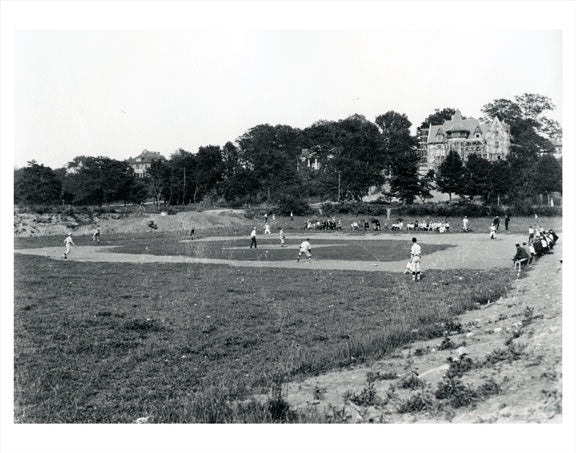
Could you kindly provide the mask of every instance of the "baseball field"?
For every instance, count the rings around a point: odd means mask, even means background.
[[[197,230],[192,240],[187,231],[102,232],[102,243],[94,244],[89,235],[74,236],[75,246],[66,260],[61,236],[15,238],[15,419],[22,423],[130,423],[142,419],[158,423],[191,423],[307,421],[279,406],[277,395],[265,401],[252,395],[273,394],[281,383],[378,359],[413,341],[441,337],[445,326],[458,315],[504,296],[516,276],[511,266],[515,243],[526,239],[528,226],[534,219],[515,218],[509,232],[499,231],[496,241],[488,238],[489,219],[472,219],[472,233],[459,233],[460,224],[453,221],[452,233],[370,231],[307,231],[300,228],[305,219],[278,219],[270,235],[263,235],[261,221],[250,225]],[[422,280],[416,283],[404,272],[414,235],[422,248]],[[310,239],[313,260],[295,261],[302,240]],[[540,224],[561,233],[561,219],[539,219]],[[250,226],[258,226],[258,249],[250,249]],[[281,248],[278,232],[282,225],[286,236],[286,246]]]

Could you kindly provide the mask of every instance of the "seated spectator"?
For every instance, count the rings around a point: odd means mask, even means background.
[[[530,245],[529,247],[526,241],[523,242],[522,243],[522,247],[527,253],[529,257],[528,265],[529,264],[530,264],[534,261],[535,257],[535,251],[533,256],[531,248],[532,249],[533,249]]]
[[[537,258],[538,257],[542,256],[545,252],[540,239],[539,238],[535,238],[532,243],[536,253]]]
[[[522,268],[522,266],[526,266],[528,263],[530,257],[528,253],[524,248],[519,245],[521,244],[515,244],[516,248],[516,253],[512,260],[513,260],[515,268],[516,269],[520,272]]]
[[[557,242],[559,238],[558,236],[553,229],[550,229],[549,232],[550,236],[551,234],[555,243]]]

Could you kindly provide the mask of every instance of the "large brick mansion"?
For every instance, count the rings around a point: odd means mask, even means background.
[[[425,174],[429,169],[437,172],[441,163],[451,150],[456,150],[465,163],[469,155],[475,153],[489,161],[493,161],[504,158],[508,155],[510,147],[510,129],[508,125],[496,118],[491,122],[483,123],[476,119],[472,118],[463,119],[458,109],[450,120],[446,120],[442,125],[431,125],[426,129],[421,129],[419,138],[421,155],[420,172]]]

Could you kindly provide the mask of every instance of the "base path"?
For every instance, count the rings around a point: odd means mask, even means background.
[[[69,261],[92,262],[159,263],[219,264],[238,267],[314,269],[335,270],[351,270],[371,272],[403,272],[408,261],[412,236],[404,234],[387,234],[356,236],[344,234],[331,234],[327,233],[310,236],[314,250],[314,239],[347,240],[398,240],[406,243],[406,260],[385,262],[375,261],[323,260],[320,252],[315,255],[313,260],[302,259],[300,263],[296,262],[296,255],[293,260],[281,261],[249,260],[234,260],[190,257],[181,255],[171,256],[144,254],[113,253],[114,246],[78,246],[73,248],[68,258]],[[487,234],[478,234],[474,233],[462,234],[453,233],[440,235],[428,234],[419,236],[419,242],[422,246],[423,254],[421,267],[423,272],[429,269],[473,269],[506,268],[512,267],[511,259],[515,252],[514,244],[527,238],[512,234],[500,234],[496,240],[489,239]],[[19,254],[44,256],[55,259],[62,259],[64,247],[45,247],[41,248],[14,250]],[[448,244],[452,247],[426,255],[426,244]],[[211,237],[197,240],[200,241],[215,242],[239,238],[237,237]],[[300,238],[290,235],[291,239]]]

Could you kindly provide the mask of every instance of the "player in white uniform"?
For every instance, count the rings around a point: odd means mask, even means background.
[[[92,238],[92,242],[96,242],[98,245],[100,242],[100,231],[99,227],[96,227],[93,233]]]
[[[68,233],[68,235],[64,241],[66,249],[63,258],[66,259],[67,259],[67,255],[70,253],[71,249],[72,246],[76,246],[75,245],[72,239],[72,233]]]
[[[270,226],[267,222],[265,225],[265,229],[264,234],[271,234],[271,231]]]
[[[493,222],[490,227],[490,236],[489,234],[490,239],[496,239],[496,229],[497,229],[495,224]]]
[[[303,252],[308,258],[308,261],[312,260],[311,259],[311,245],[309,241],[309,239],[307,239],[301,243],[299,252],[297,260],[298,263]]]
[[[420,266],[421,252],[421,248],[419,244],[417,244],[417,238],[412,238],[411,256],[412,272],[412,277],[414,281],[420,280]]]
[[[280,228],[279,237],[280,237],[281,247],[284,247],[285,243],[285,236],[282,228]]]

